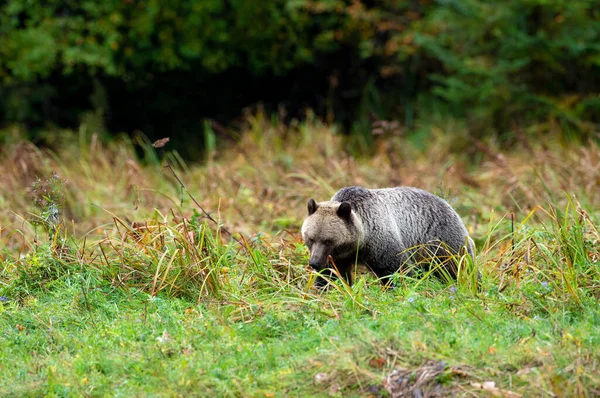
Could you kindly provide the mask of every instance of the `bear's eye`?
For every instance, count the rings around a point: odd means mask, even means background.
[[[329,246],[333,245],[333,241],[329,239],[327,239],[322,241],[322,244],[326,246]]]

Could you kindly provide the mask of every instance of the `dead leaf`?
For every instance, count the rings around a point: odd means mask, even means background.
[[[427,347],[427,346],[425,343],[417,341],[414,341],[413,344],[416,350],[421,351],[426,351]]]
[[[369,361],[369,365],[374,368],[379,369],[383,368],[386,364],[387,362],[384,358],[378,357],[374,358],[373,358]]]
[[[168,138],[167,136],[166,138],[160,139],[154,142],[152,145],[155,148],[161,148],[165,146],[170,140],[169,136]]]
[[[451,373],[454,375],[461,377],[467,377],[471,375],[468,373],[468,369],[466,366],[462,365],[458,365],[456,366],[452,366],[451,369]]]

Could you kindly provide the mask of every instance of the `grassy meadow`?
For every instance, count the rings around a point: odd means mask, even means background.
[[[461,126],[449,122],[427,127],[428,137],[419,139],[388,133],[375,137],[369,151],[356,152],[357,143],[314,121],[286,127],[259,114],[249,119],[239,140],[210,146],[205,160],[187,164],[167,147],[158,150],[142,139],[104,141],[84,127],[75,132],[62,132],[51,151],[21,140],[19,130],[8,128],[0,160],[0,396],[233,396],[254,397],[323,396],[396,397],[494,396],[501,397],[600,397],[600,149],[597,143],[550,138],[559,134],[518,135],[510,150],[502,151],[497,141],[469,141]],[[299,232],[308,199],[325,200],[343,186],[380,187],[407,185],[424,188],[445,198],[462,217],[477,246],[476,267],[483,273],[479,291],[468,274],[452,284],[424,274],[413,278],[397,275],[395,289],[386,289],[361,266],[353,287],[338,281],[326,292],[316,290]]]

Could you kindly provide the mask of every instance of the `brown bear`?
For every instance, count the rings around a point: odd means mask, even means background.
[[[302,237],[310,252],[309,265],[318,272],[331,267],[327,263],[330,256],[338,270],[348,283],[352,283],[351,273],[354,263],[362,263],[372,270],[385,284],[390,276],[408,263],[431,264],[433,259],[441,262],[445,271],[455,278],[455,263],[450,256],[460,253],[464,247],[474,260],[474,245],[460,217],[445,200],[426,191],[410,187],[402,187],[379,189],[367,189],[355,186],[341,189],[328,201],[318,203],[313,199],[308,200],[308,215],[302,226]],[[316,284],[323,287],[327,282],[320,276]]]

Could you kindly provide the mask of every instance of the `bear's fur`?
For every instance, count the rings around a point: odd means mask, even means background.
[[[354,264],[358,262],[367,265],[385,284],[388,277],[409,262],[427,263],[434,257],[443,264],[444,270],[455,277],[454,262],[448,258],[453,254],[460,253],[465,246],[469,254],[474,257],[474,245],[461,219],[446,201],[426,191],[410,187],[402,187],[379,189],[367,189],[359,187],[348,187],[340,190],[328,201],[317,203],[311,198],[308,202],[308,215],[302,226],[302,237],[310,252],[309,265],[318,271],[328,268],[328,259],[330,255],[338,270],[348,283],[352,283],[351,272]],[[317,284],[323,286],[327,282],[320,277]]]

